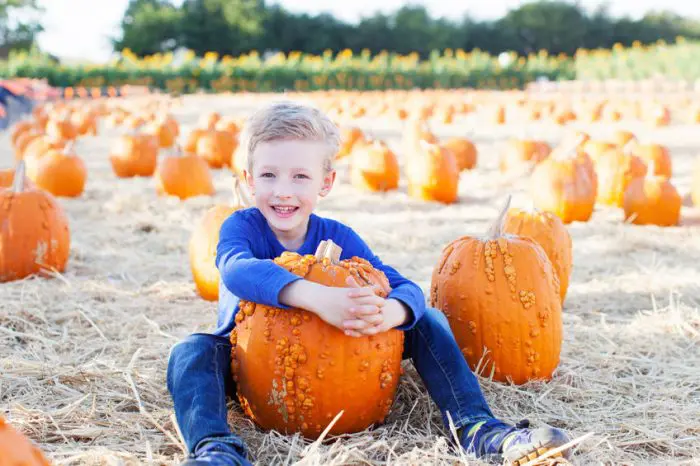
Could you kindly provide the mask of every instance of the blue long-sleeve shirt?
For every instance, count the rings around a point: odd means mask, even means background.
[[[286,249],[277,239],[260,211],[253,207],[235,212],[222,223],[216,257],[216,264],[220,274],[217,328],[213,334],[227,336],[233,328],[241,299],[285,309],[289,307],[279,302],[279,294],[285,286],[302,278],[274,263],[273,259],[281,255]],[[411,315],[407,323],[397,328],[401,330],[411,329],[425,312],[425,299],[421,288],[400,274],[393,268],[382,263],[363,240],[349,227],[337,221],[311,214],[306,237],[304,243],[296,252],[302,255],[313,254],[321,241],[330,239],[342,248],[341,260],[357,256],[369,261],[375,268],[384,272],[392,289],[388,297],[399,300],[410,309]]]

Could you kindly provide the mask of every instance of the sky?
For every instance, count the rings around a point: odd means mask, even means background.
[[[38,43],[42,49],[63,59],[81,59],[99,62],[108,60],[112,53],[110,38],[119,35],[119,24],[129,0],[38,0],[39,5],[45,10],[41,18],[45,31],[38,36]],[[377,11],[388,13],[408,3],[424,5],[433,17],[461,18],[465,13],[476,19],[492,19],[500,17],[523,2],[519,0],[471,0],[458,2],[446,0],[414,0],[410,2],[397,0],[354,0],[341,2],[325,0],[278,0],[269,3],[277,3],[294,12],[306,12],[312,14],[328,12],[345,21],[354,22]],[[700,0],[608,0],[609,10],[613,16],[638,17],[651,10],[665,9],[690,17],[700,18]],[[584,8],[593,9],[602,4],[603,0],[578,0]]]

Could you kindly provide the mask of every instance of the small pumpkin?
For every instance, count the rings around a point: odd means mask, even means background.
[[[625,130],[619,130],[615,132],[613,139],[616,145],[622,148],[627,144],[632,141],[636,141],[636,137],[633,132]]]
[[[558,148],[553,151],[551,156],[536,166],[532,173],[530,181],[530,190],[534,206],[538,209],[552,213],[559,217],[566,224],[576,221],[588,221],[593,213],[597,194],[598,177],[592,163],[587,154],[583,152],[577,152],[577,143],[567,148]]]
[[[236,211],[254,204],[246,194],[238,178],[234,178],[234,201],[229,205],[216,205],[208,209],[202,216],[193,230],[189,243],[189,252],[190,268],[198,294],[205,300],[214,301],[218,300],[218,294],[220,279],[220,275],[215,263],[216,251],[219,239],[219,235],[222,224],[228,217]]]
[[[300,432],[306,438],[317,438],[330,422],[342,411],[344,412],[330,429],[329,435],[358,432],[385,419],[393,402],[400,374],[404,335],[402,331],[393,329],[377,335],[357,338],[348,336],[310,312],[299,309],[279,309],[241,300],[235,328],[231,333],[232,353],[232,372],[237,388],[237,395],[244,412],[263,429],[273,429],[287,433]],[[378,296],[386,297],[390,291],[388,281],[382,272],[373,268],[369,262],[357,257],[341,260],[342,249],[330,241],[323,241],[315,254],[303,256],[292,252],[285,252],[273,262],[309,281],[332,287],[347,287],[346,281],[351,277],[364,286],[376,285]]]
[[[178,146],[174,155],[166,156],[159,161],[154,177],[156,184],[156,192],[162,195],[166,194],[176,196],[182,200],[195,196],[204,195],[208,196],[214,194],[215,190],[208,164],[200,157],[192,153],[184,154]]]
[[[0,414],[0,466],[50,466],[49,462],[39,448],[25,436],[11,426],[11,424]]]
[[[69,114],[65,114],[59,117],[52,117],[48,122],[46,126],[46,134],[53,139],[68,140],[72,140],[78,137],[78,131],[71,121]]]
[[[42,274],[54,270],[60,272],[64,271],[69,258],[70,240],[69,224],[60,206],[52,195],[45,191],[25,186],[25,161],[20,161],[17,165],[12,188],[8,189],[0,189],[0,282],[18,280],[36,274]]]
[[[66,141],[62,139],[55,139],[54,137],[46,135],[42,135],[31,140],[27,145],[21,155],[22,159],[35,157],[39,158],[43,156],[51,150],[60,149],[64,148],[66,144]]]
[[[216,125],[221,118],[222,118],[220,112],[212,112],[206,113],[201,115],[198,121],[197,127],[205,130],[210,131],[215,130]]]
[[[499,161],[499,168],[502,173],[525,173],[529,172],[539,163],[547,158],[551,152],[551,148],[545,141],[526,139],[515,139],[508,141]]]
[[[675,226],[679,224],[682,199],[675,187],[666,177],[653,174],[654,164],[652,160],[647,175],[631,180],[624,194],[623,203],[625,221],[639,225]]]
[[[421,200],[441,202],[446,204],[456,202],[458,195],[459,178],[460,174],[455,157],[451,152],[438,145],[421,140],[418,150],[406,162],[406,170],[408,181],[408,195]]]
[[[155,120],[146,126],[145,133],[150,134],[156,138],[160,148],[171,148],[175,143],[177,135],[175,127],[176,121],[173,125],[172,120],[166,120],[165,117]]]
[[[494,380],[504,382],[509,380],[518,385],[533,379],[551,379],[560,359],[562,339],[562,321],[560,287],[558,278],[543,248],[530,238],[504,234],[503,224],[510,202],[510,196],[486,237],[465,236],[453,241],[445,247],[432,275],[430,304],[444,313],[466,360],[474,371],[479,363],[487,376],[492,375]]]
[[[473,169],[476,165],[477,161],[477,151],[475,145],[469,139],[457,137],[449,138],[445,143],[441,144],[453,153],[456,159],[460,171]]]
[[[647,167],[642,159],[632,154],[630,149],[631,145],[628,144],[624,149],[613,149],[601,155],[596,164],[596,170],[598,174],[598,185],[597,202],[618,207],[622,207],[624,194],[631,180],[637,177],[645,176]]]
[[[210,131],[205,129],[199,128],[195,128],[190,131],[183,146],[183,150],[187,153],[196,153],[197,149],[197,145],[199,138]]]
[[[87,170],[84,162],[73,150],[73,144],[69,143],[63,149],[52,149],[40,157],[30,157],[26,158],[27,166],[27,176],[39,187],[49,192],[55,196],[64,197],[78,197],[83,193],[87,178]]]
[[[235,136],[228,132],[215,130],[212,130],[205,133],[198,138],[196,148],[196,154],[205,160],[211,168],[217,169],[222,167],[231,165],[232,157],[237,145],[237,140]]]
[[[14,147],[14,154],[16,160],[20,160],[24,157],[24,153],[26,149],[32,141],[40,137],[45,136],[43,132],[37,129],[31,129],[21,133],[15,142]]]
[[[16,146],[18,139],[26,132],[39,129],[34,125],[34,123],[28,120],[23,120],[14,124],[10,132],[11,142],[13,146]]]
[[[16,172],[18,168],[10,168],[6,169],[0,169],[0,191],[4,188],[11,188],[13,185]],[[36,187],[30,179],[25,175],[24,185],[27,189]]]
[[[398,161],[395,155],[386,144],[380,141],[375,141],[352,151],[351,171],[350,173],[352,185],[359,189],[373,192],[380,191],[385,191],[397,189],[399,181],[399,166]]]
[[[356,144],[365,140],[365,136],[361,129],[353,126],[340,127],[340,135],[341,143],[338,152],[335,157],[337,160],[349,156]]]
[[[157,167],[158,144],[153,136],[145,134],[133,133],[123,135],[112,145],[110,153],[110,162],[113,170],[116,176],[122,178],[138,176],[148,177],[153,175]]]
[[[528,209],[510,208],[507,213],[504,226],[504,233],[510,234],[521,237],[529,237],[539,244],[545,251],[559,279],[561,302],[564,302],[567,292],[573,265],[573,257],[571,236],[561,220],[555,215],[549,212],[540,211],[534,208]]]
[[[654,170],[654,174],[668,178],[672,178],[672,160],[669,151],[665,146],[657,144],[635,144],[631,149],[634,154],[639,157],[648,165],[653,162]]]

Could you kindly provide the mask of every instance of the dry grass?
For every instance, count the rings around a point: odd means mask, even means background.
[[[184,456],[164,378],[169,348],[189,333],[214,329],[216,306],[195,296],[187,256],[187,242],[193,224],[206,207],[229,199],[231,177],[227,171],[216,172],[217,196],[183,201],[156,197],[151,179],[116,180],[106,158],[113,131],[105,131],[100,137],[84,139],[76,148],[89,165],[89,183],[82,199],[60,201],[71,220],[72,250],[68,271],[52,280],[33,279],[0,285],[0,402],[10,421],[38,443],[57,465],[177,464]],[[482,386],[495,414],[510,422],[528,418],[536,425],[547,424],[567,429],[575,437],[595,432],[577,447],[574,463],[687,464],[700,462],[700,211],[685,206],[683,226],[663,229],[622,224],[620,210],[599,208],[590,223],[570,225],[574,246],[574,269],[564,314],[565,333],[561,363],[552,382],[510,386],[482,379]],[[514,205],[526,203],[526,182],[506,185],[496,169],[498,144],[512,129],[483,126],[473,136],[480,152],[479,169],[462,175],[459,204],[446,206],[409,200],[403,183],[400,190],[381,197],[357,193],[347,183],[347,169],[340,166],[340,182],[318,212],[348,223],[362,235],[385,262],[390,263],[427,290],[431,273],[443,245],[460,235],[483,232],[507,192],[514,192]],[[234,429],[242,434],[258,464],[445,464],[469,460],[451,447],[444,427],[417,374],[407,363],[396,403],[385,426],[317,446],[297,438],[259,432],[235,407],[230,417]],[[682,193],[688,193],[690,165],[700,148],[697,128],[677,127],[655,130],[637,128],[644,139],[660,141],[671,148],[677,175],[674,181]],[[245,106],[231,98],[188,97],[175,113],[186,131],[204,109],[233,113]],[[398,149],[399,126],[381,122],[364,122],[364,126]],[[561,136],[559,128],[533,125],[531,130],[553,142]],[[460,133],[460,125],[434,128],[442,136]],[[590,126],[593,135],[609,135],[612,127]],[[0,166],[10,166],[12,157],[5,151]]]

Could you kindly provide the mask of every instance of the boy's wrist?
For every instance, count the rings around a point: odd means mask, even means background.
[[[312,298],[318,293],[318,288],[320,285],[304,279],[300,279],[293,282],[284,287],[280,293],[279,300],[282,304],[316,313],[315,303],[318,301]]]
[[[390,298],[386,300],[388,305],[391,307],[392,318],[396,317],[392,323],[391,321],[391,328],[394,328],[403,325],[407,323],[411,317],[412,313],[409,307],[401,301],[394,298]]]

